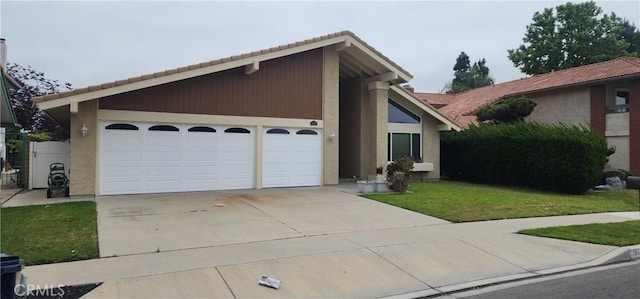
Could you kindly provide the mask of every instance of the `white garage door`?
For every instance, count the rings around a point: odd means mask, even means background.
[[[255,140],[254,129],[248,128],[177,124],[127,123],[118,123],[102,122],[100,128],[100,154],[99,193],[103,195],[153,193],[234,189],[246,189],[254,187],[255,160]]]
[[[285,128],[268,128],[264,130],[263,147],[263,187],[321,186],[322,163],[321,159],[322,147],[321,143],[322,139],[320,130],[299,129]]]

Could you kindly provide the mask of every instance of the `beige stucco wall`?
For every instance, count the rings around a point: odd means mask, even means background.
[[[363,148],[368,150],[370,156],[367,163],[363,164],[366,177],[376,174],[376,170],[380,167],[384,168],[387,164],[388,148],[388,140],[387,136],[388,132],[387,126],[388,120],[388,111],[389,83],[376,81],[368,84],[369,97],[368,101],[369,107],[366,119],[368,129],[369,141]]]
[[[339,162],[339,136],[337,136],[339,127],[339,54],[334,47],[325,47],[323,56],[323,121],[324,125],[323,132],[323,185],[338,184],[339,180],[338,174]],[[329,137],[333,133],[337,137],[331,141]]]
[[[606,127],[605,136],[629,136],[629,113],[627,112],[625,113],[610,113],[606,115]]]
[[[609,156],[609,163],[612,167],[620,169],[629,170],[630,166],[629,136],[607,136],[606,139],[609,147],[615,147],[616,151],[613,155]]]
[[[70,196],[92,195],[96,194],[96,179],[97,141],[98,129],[97,122],[98,100],[83,102],[78,104],[78,114],[71,114],[70,132]],[[87,136],[82,136],[80,129],[84,123],[89,130]]]
[[[534,110],[526,119],[528,121],[535,121],[543,123],[560,123],[590,125],[590,88],[585,87],[571,89],[528,96],[528,98],[538,103]]]
[[[434,167],[433,171],[426,172],[424,175],[424,179],[434,180],[440,178],[440,133],[437,128],[439,121],[432,117],[423,114],[422,124],[423,130],[422,134],[423,150],[423,162],[432,163]]]

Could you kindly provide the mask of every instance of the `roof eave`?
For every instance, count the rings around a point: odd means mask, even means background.
[[[425,103],[403,88],[398,86],[393,85],[389,88],[404,97],[415,105],[419,107],[424,111],[435,118],[442,123],[448,126],[451,130],[460,131],[462,130],[461,126],[444,114],[429,104]]]

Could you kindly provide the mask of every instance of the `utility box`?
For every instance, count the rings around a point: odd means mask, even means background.
[[[640,190],[640,177],[636,176],[628,176],[626,180],[626,188],[629,189],[633,189]]]

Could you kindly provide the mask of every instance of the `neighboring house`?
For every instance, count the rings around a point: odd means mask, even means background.
[[[338,183],[340,178],[367,178],[399,154],[409,154],[424,161],[416,166],[426,171],[429,178],[439,178],[439,131],[461,130],[457,124],[398,85],[411,79],[412,75],[350,32],[345,31],[295,43],[170,70],[36,98],[39,107],[71,132],[70,173],[71,195],[156,193],[185,191],[328,185]]]
[[[5,143],[5,127],[14,127],[18,126],[9,95],[9,89],[19,89],[19,86],[17,82],[7,74],[6,67],[7,59],[5,39],[0,37],[0,156],[4,162],[7,157],[5,150],[6,150]],[[0,165],[1,170],[5,165]]]
[[[625,57],[602,62],[534,76],[527,78],[479,88],[458,94],[451,98],[447,95],[418,93],[415,95],[427,103],[438,104],[444,95],[448,103],[438,109],[448,115],[464,127],[476,122],[475,113],[480,107],[497,102],[507,97],[524,95],[538,104],[527,120],[545,123],[564,123],[590,125],[597,134],[606,137],[608,144],[616,147],[616,153],[610,157],[610,164],[615,167],[630,170],[632,174],[640,175],[640,58]]]

